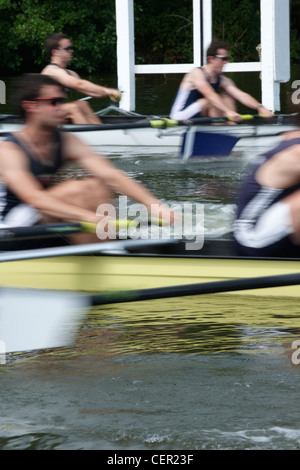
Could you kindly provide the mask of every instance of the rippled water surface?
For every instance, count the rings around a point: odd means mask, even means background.
[[[69,347],[24,355],[12,355],[7,365],[0,368],[2,395],[1,403],[0,444],[2,449],[194,449],[297,449],[300,444],[299,414],[297,403],[299,384],[299,366],[292,364],[293,342],[299,337],[298,300],[254,298],[250,303],[248,297],[217,295],[190,298],[141,302],[91,310],[74,344]]]

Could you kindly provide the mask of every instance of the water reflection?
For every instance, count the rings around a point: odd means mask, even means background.
[[[34,352],[29,355],[13,355],[10,360],[25,360],[29,358],[31,365],[33,359],[40,361],[69,361],[75,359],[85,362],[85,358],[103,361],[104,358],[134,354],[166,354],[173,353],[181,355],[200,354],[209,354],[218,355],[226,353],[246,354],[250,353],[285,354],[290,362],[292,342],[300,337],[299,307],[297,298],[275,298],[255,297],[249,302],[249,296],[214,295],[129,303],[91,309],[77,337],[76,341],[72,346],[54,350]]]
[[[274,348],[280,348],[284,342],[292,342],[297,333],[300,326],[298,316],[298,303],[296,299],[266,299],[258,297],[249,303],[249,297],[238,296],[238,299],[223,295],[222,296],[190,298],[127,304],[121,304],[105,311],[107,316],[103,319],[103,311],[96,309],[90,315],[89,319],[94,328],[98,328],[117,332],[117,336],[110,346],[111,351],[122,353],[152,353],[215,354],[226,352],[252,352],[264,349],[267,353]]]

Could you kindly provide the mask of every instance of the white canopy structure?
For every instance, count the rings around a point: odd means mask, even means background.
[[[204,65],[207,48],[212,38],[213,0],[192,0],[193,12],[193,52],[194,62],[190,64],[171,64],[135,65],[134,28],[134,0],[115,0],[116,12],[117,47],[118,75],[118,88],[124,91],[120,105],[122,109],[129,111],[135,110],[135,74],[155,74],[180,73],[184,74],[196,66]],[[280,111],[280,83],[289,81],[290,77],[290,0],[260,0],[261,20],[261,33],[260,50],[261,60],[256,62],[229,63],[224,70],[230,72],[260,72],[261,80],[261,100],[264,106],[274,111]]]

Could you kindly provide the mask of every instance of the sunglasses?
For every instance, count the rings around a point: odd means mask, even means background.
[[[72,44],[71,46],[63,47],[58,47],[58,50],[67,50],[65,51],[73,50],[74,52],[74,47]]]
[[[52,106],[57,106],[58,104],[62,104],[64,102],[64,98],[62,97],[55,97],[53,98],[36,98],[32,101],[49,101]]]
[[[215,55],[215,57],[221,59],[223,61],[229,61],[230,59],[230,57],[229,56]]]

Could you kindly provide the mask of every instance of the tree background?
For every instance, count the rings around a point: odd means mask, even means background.
[[[45,54],[43,45],[47,36],[54,32],[63,32],[69,35],[76,49],[72,67],[82,74],[116,71],[115,0],[83,0],[79,1],[65,0],[0,0],[0,75],[16,75],[26,72],[38,72],[46,64],[48,59]],[[192,0],[134,0],[136,63],[191,63],[193,58],[192,45],[193,26],[192,21]],[[260,0],[213,0],[213,36],[228,42],[231,46],[230,50],[233,61],[258,61],[256,48],[260,41]],[[298,63],[300,58],[299,26],[300,14],[300,0],[291,0],[291,63]]]

